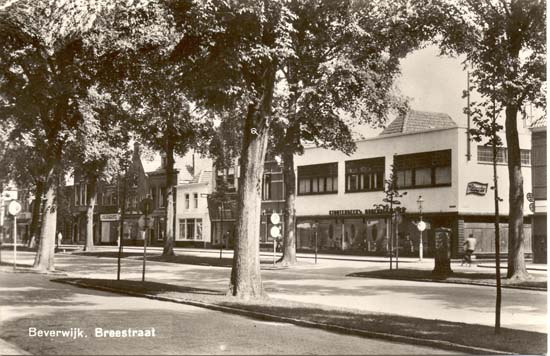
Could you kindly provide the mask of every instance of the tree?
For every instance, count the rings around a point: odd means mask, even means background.
[[[113,3],[106,1],[83,1],[75,3],[60,0],[42,1],[15,0],[0,2],[0,37],[3,44],[0,54],[0,97],[4,98],[0,114],[15,124],[10,139],[21,142],[36,158],[34,167],[45,194],[39,250],[33,267],[42,270],[53,270],[56,222],[56,203],[55,196],[56,178],[63,175],[64,169],[61,164],[67,156],[68,143],[74,140],[81,125],[87,118],[81,111],[81,102],[87,97],[97,75],[88,61],[111,51],[115,46],[117,50],[156,38],[154,27],[138,26],[148,21],[147,12],[156,10],[155,6],[145,6],[144,1],[130,1]],[[114,10],[127,14],[124,24],[136,32],[142,30],[146,33],[136,41],[114,42],[102,41],[101,33],[114,25],[105,21],[109,16],[99,16]],[[96,35],[91,41],[91,33]],[[90,30],[96,25],[95,32]],[[90,48],[94,55],[90,57]]]
[[[84,119],[75,134],[75,139],[68,143],[67,151],[69,152],[71,164],[75,172],[85,179],[87,187],[86,202],[86,234],[84,251],[92,251],[94,247],[93,232],[93,219],[97,198],[97,188],[99,181],[111,181],[116,174],[119,162],[118,158],[123,154],[121,150],[128,145],[130,137],[127,129],[128,125],[122,120],[127,118],[108,94],[99,92],[95,86],[88,91],[88,95],[80,101],[80,112]]]
[[[545,109],[546,57],[546,5],[544,1],[536,0],[486,0],[480,1],[463,0],[455,2],[434,2],[441,16],[435,26],[439,27],[441,35],[438,42],[444,54],[463,54],[466,58],[465,63],[472,68],[471,75],[477,92],[488,102],[495,101],[496,105],[502,107],[505,113],[505,129],[508,154],[509,206],[508,278],[523,280],[528,277],[524,256],[523,203],[524,199],[523,183],[517,121],[519,113],[524,112],[527,103],[531,103],[538,107]]]
[[[351,127],[360,124],[383,125],[391,112],[403,114],[407,103],[394,91],[394,83],[399,71],[399,59],[418,46],[423,37],[417,33],[404,31],[403,23],[406,17],[398,15],[406,9],[399,2],[363,2],[359,4],[347,1],[336,2],[292,1],[289,6],[295,15],[292,23],[294,30],[291,36],[293,52],[281,65],[286,92],[277,103],[276,117],[281,118],[274,123],[275,153],[281,154],[283,163],[286,207],[282,264],[287,265],[296,263],[295,219],[294,215],[295,187],[294,155],[303,153],[303,141],[312,142],[321,147],[340,150],[350,155],[356,148],[350,131]]]
[[[188,77],[182,79],[182,85],[189,85],[196,100],[207,108],[231,109],[238,113],[237,107],[246,112],[241,121],[242,135],[238,200],[237,232],[230,286],[230,294],[244,299],[260,297],[264,295],[261,279],[259,257],[260,182],[263,173],[263,168],[272,117],[272,105],[278,65],[293,52],[289,46],[290,19],[293,15],[284,3],[265,1],[260,3],[248,2],[228,2],[214,0],[199,3],[196,14],[196,25],[191,33],[186,33],[176,48],[175,57],[194,62],[195,66]]]
[[[499,197],[498,188],[497,162],[498,156],[498,147],[502,145],[502,140],[498,134],[503,128],[497,121],[498,117],[497,113],[501,112],[501,108],[497,107],[496,100],[492,102],[483,101],[467,108],[477,129],[470,129],[473,139],[477,142],[481,142],[486,139],[485,145],[492,147],[493,182],[495,214],[495,254],[496,284],[495,333],[499,334],[500,330],[501,300],[502,298],[501,288],[500,253],[500,225],[499,202],[503,200]]]
[[[211,125],[211,119],[207,112],[203,112],[190,101],[178,82],[177,77],[182,72],[177,63],[172,62],[167,58],[159,58],[160,54],[152,53],[144,59],[130,76],[131,84],[127,86],[125,94],[132,106],[133,115],[132,124],[133,131],[139,135],[139,140],[145,143],[149,148],[162,152],[166,155],[166,228],[165,232],[163,256],[173,256],[175,223],[174,218],[174,189],[177,183],[174,169],[175,159],[175,154],[183,156],[191,149],[200,149],[210,137]]]

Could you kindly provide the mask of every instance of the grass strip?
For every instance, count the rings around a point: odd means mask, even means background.
[[[493,327],[488,326],[408,317],[382,313],[373,313],[350,309],[339,308],[272,298],[248,301],[229,296],[220,291],[179,286],[160,283],[124,280],[120,281],[103,279],[65,278],[56,281],[94,288],[170,301],[177,301],[229,312],[246,311],[245,315],[265,319],[274,316],[299,325],[318,327],[330,330],[367,336],[391,339],[393,334],[402,337],[394,340],[405,342],[483,354],[491,353],[490,349],[508,353],[531,354],[545,354],[547,350],[547,334],[506,328],[502,328],[500,334],[496,335]]]
[[[351,277],[374,278],[385,279],[410,280],[432,282],[438,282],[475,285],[490,286],[494,287],[496,284],[496,278],[494,273],[468,272],[454,272],[446,278],[432,276],[431,270],[427,270],[407,268],[402,268],[398,270],[388,270],[390,269],[352,273],[347,275]],[[505,278],[501,278],[503,288],[513,288],[541,290],[547,291],[547,280],[546,276],[534,275],[533,273],[530,280],[520,281],[512,280]]]

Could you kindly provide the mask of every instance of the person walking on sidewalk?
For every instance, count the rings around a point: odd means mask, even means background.
[[[476,243],[477,242],[473,234],[470,234],[468,238],[464,241],[464,246],[465,252],[463,256],[461,266],[465,263],[467,262],[470,267],[471,265],[472,255],[475,249]]]

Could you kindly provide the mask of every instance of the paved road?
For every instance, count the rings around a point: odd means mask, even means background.
[[[273,297],[305,302],[357,309],[365,311],[390,313],[414,317],[487,325],[494,326],[494,311],[495,289],[490,287],[436,283],[345,277],[349,273],[388,267],[380,262],[320,260],[317,266],[310,259],[301,265],[291,269],[281,270],[270,270],[270,264],[263,265],[262,276],[266,290]],[[503,289],[501,325],[505,327],[542,332],[547,332],[547,292],[510,289]],[[202,288],[224,290],[228,287],[230,268],[148,262],[147,280]],[[84,276],[96,278],[116,278],[116,259],[60,254],[56,263],[59,269],[66,271],[75,276]],[[123,265],[123,278],[132,279],[141,279],[141,261],[136,259],[125,259]],[[411,259],[402,261],[402,266],[413,266],[417,268],[432,268],[433,261],[427,260],[422,263],[414,263]],[[460,265],[453,265],[453,270],[461,270]],[[26,257],[30,263],[32,254],[27,253]],[[206,252],[195,252],[202,255]]]
[[[28,273],[0,272],[0,337],[32,354],[69,354],[74,355],[97,354],[280,354],[324,354],[328,355],[347,354],[457,354],[436,349],[338,334],[284,323],[264,322],[244,317],[185,305],[124,296],[79,288],[50,281],[48,276]],[[96,337],[95,328],[111,330],[124,330],[130,328],[137,330],[155,330],[155,336],[124,338]],[[82,328],[83,338],[29,336],[29,328],[40,330],[69,330],[73,328]],[[0,354],[6,354],[6,350],[0,349]]]

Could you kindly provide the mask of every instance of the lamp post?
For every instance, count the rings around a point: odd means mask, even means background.
[[[425,230],[426,226],[422,219],[422,205],[424,201],[421,195],[420,195],[417,201],[419,209],[420,221],[417,225],[418,230],[420,231],[419,250],[419,261],[422,261],[423,257],[423,231]]]

